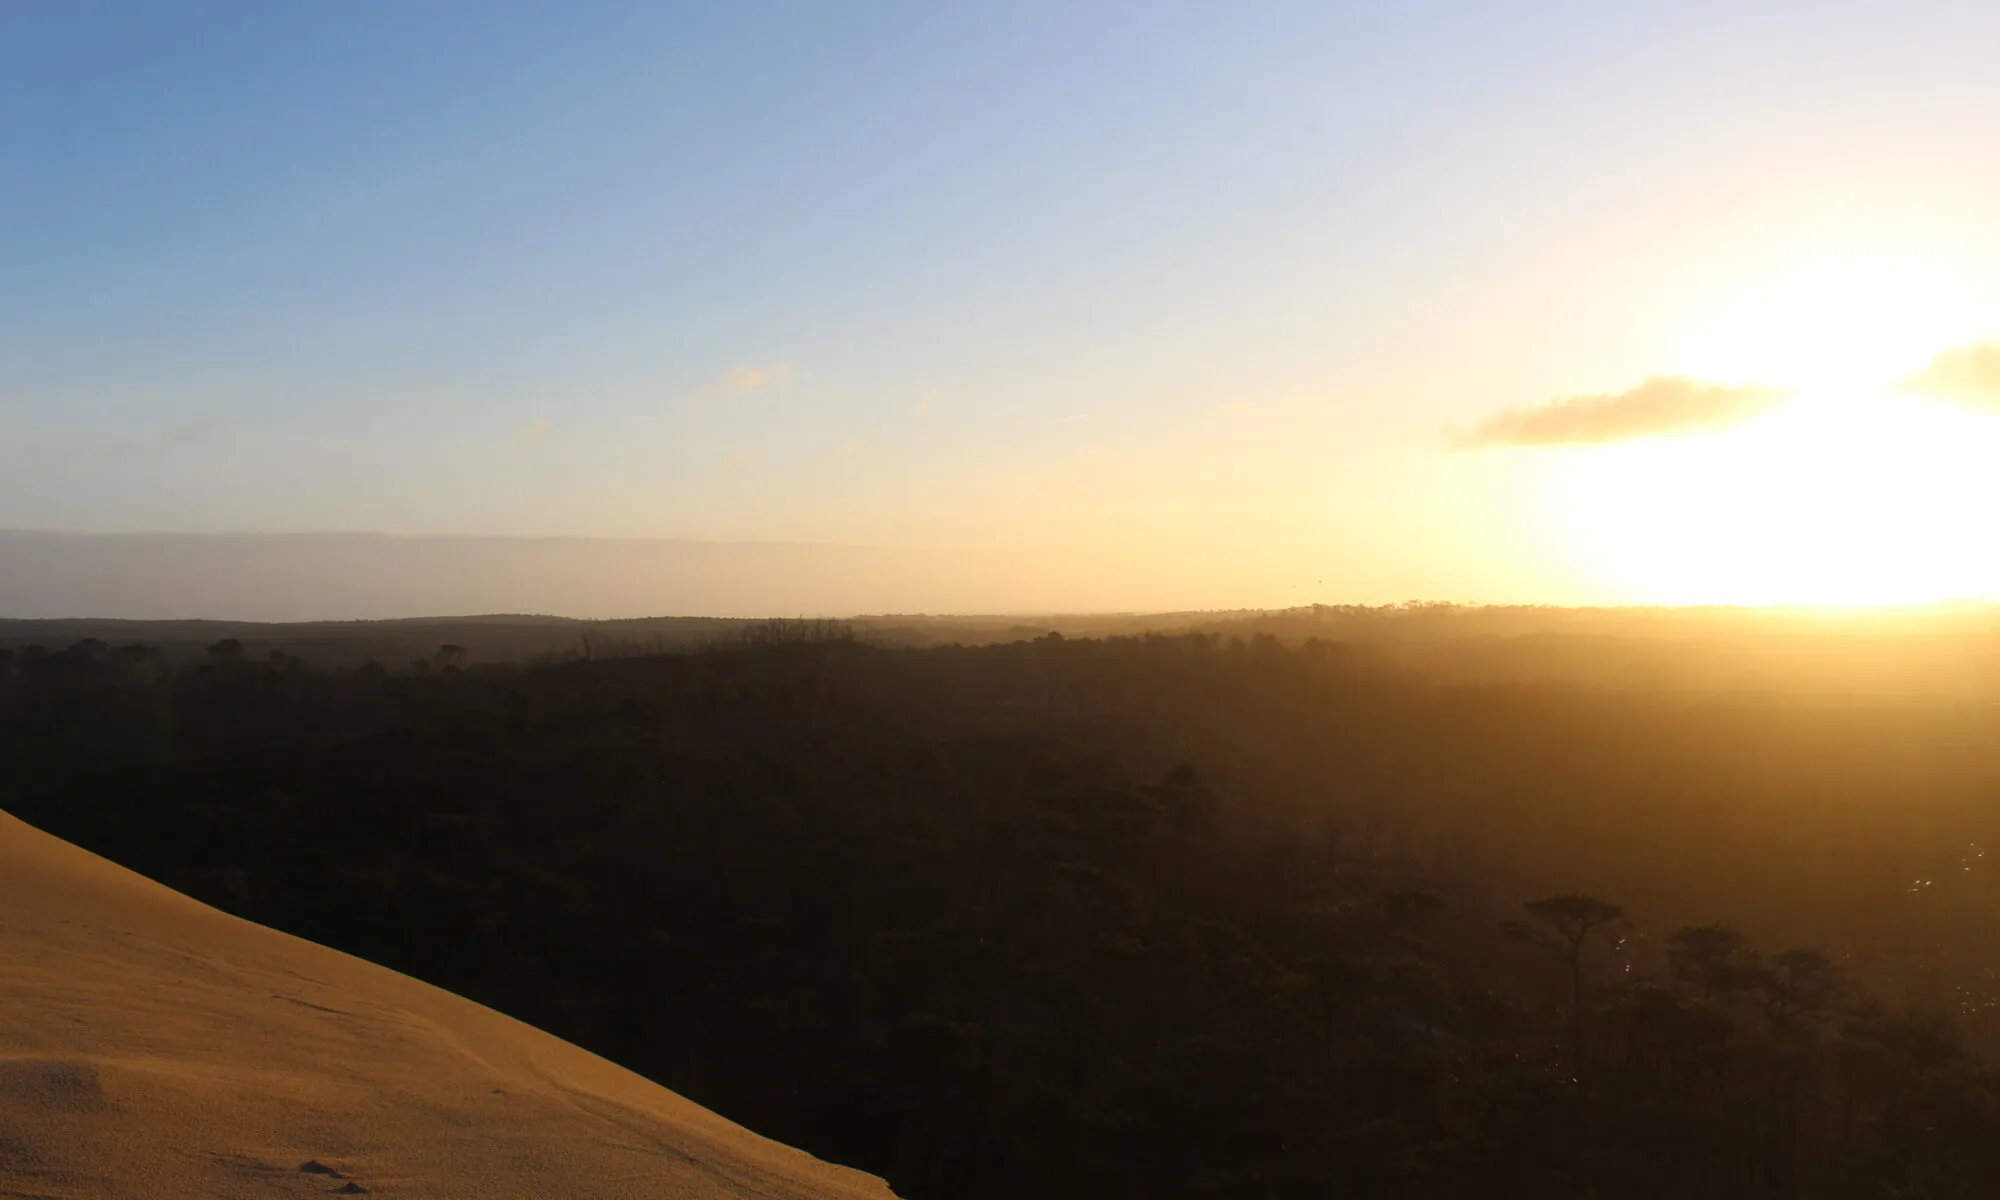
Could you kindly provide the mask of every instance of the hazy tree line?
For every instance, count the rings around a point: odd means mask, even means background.
[[[1984,865],[2000,769],[2000,720],[1986,705],[1453,686],[1368,671],[1339,645],[1194,637],[1031,641],[975,648],[873,650],[837,628],[769,625],[711,653],[485,668],[454,645],[397,668],[330,671],[224,640],[194,668],[104,642],[0,656],[0,747],[11,811],[221,907],[414,973],[578,1041],[769,1135],[885,1176],[907,1197],[1403,1196],[1967,1197],[2000,1194],[2000,1079],[1988,1065],[2000,963],[2000,889]]]

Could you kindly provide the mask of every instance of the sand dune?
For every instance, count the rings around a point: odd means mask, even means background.
[[[433,1197],[890,1198],[883,1182],[769,1141],[589,1053],[457,996],[334,951],[225,915],[0,814],[0,1197],[257,1197],[371,1193]]]

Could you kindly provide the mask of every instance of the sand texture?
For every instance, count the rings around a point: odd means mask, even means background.
[[[883,1182],[769,1141],[581,1049],[466,1000],[369,963],[221,913],[0,814],[0,1197],[253,1197],[373,1194],[436,1197],[876,1198],[891,1196]]]

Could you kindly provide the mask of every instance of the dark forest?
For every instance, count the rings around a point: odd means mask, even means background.
[[[0,736],[6,809],[217,907],[402,970],[555,1032],[772,1137],[883,1176],[910,1200],[1018,1197],[1650,1197],[1973,1197],[2000,1192],[2000,875],[2000,711],[1983,697],[1604,687],[1561,681],[1470,681],[1393,669],[1338,642],[1200,633],[888,649],[835,625],[765,625],[708,650],[532,664],[482,664],[454,645],[397,668],[324,666],[224,639],[197,662],[103,641],[0,651]]]

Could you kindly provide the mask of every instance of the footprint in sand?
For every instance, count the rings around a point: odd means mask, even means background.
[[[316,1160],[309,1160],[298,1167],[300,1173],[326,1177],[332,1179],[349,1179],[344,1173],[333,1167]],[[340,1187],[332,1189],[329,1194],[346,1195],[368,1194],[369,1189],[358,1183],[350,1180]]]

